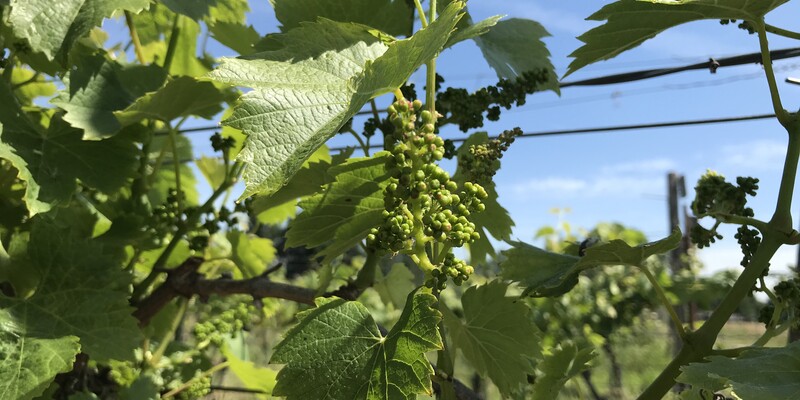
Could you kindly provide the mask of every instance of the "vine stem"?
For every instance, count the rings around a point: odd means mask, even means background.
[[[170,325],[170,329],[166,331],[160,342],[158,347],[149,360],[150,365],[155,368],[171,342],[170,337],[174,335],[182,319],[183,319],[188,307],[189,300],[184,298],[179,299],[180,307],[178,312]]]
[[[226,368],[229,366],[229,362],[225,361],[212,367],[201,374],[193,378],[181,385],[171,390],[163,395],[162,398],[163,399],[171,398],[182,391],[188,388],[196,381],[205,377],[212,375],[217,372]]]
[[[766,29],[764,21],[762,20],[754,23],[758,36],[762,60],[763,65],[768,83],[774,111],[780,123],[787,127],[791,120],[789,113],[783,108],[775,77],[769,52],[768,40],[766,34]]]
[[[422,28],[426,28],[428,26],[428,22],[423,8],[421,4],[420,0],[414,0],[415,6],[417,10],[417,12],[420,17]]]
[[[772,33],[777,35],[782,36],[793,39],[800,40],[800,33],[780,28],[769,24],[765,24],[765,28],[766,32]]]
[[[134,51],[139,62],[144,65],[146,62],[143,52],[141,43],[136,29],[133,20],[132,14],[128,10],[124,11],[126,23],[128,27],[130,36],[134,47]]]
[[[645,266],[639,266],[639,268],[645,275],[666,309],[680,337],[685,339],[686,331],[682,322],[663,289],[649,269]]]
[[[176,50],[178,37],[180,34],[181,29],[179,25],[181,16],[180,14],[176,14],[173,20],[168,46],[163,65],[162,67],[168,72],[169,72],[174,55]]]
[[[181,181],[181,176],[180,169],[181,165],[177,146],[176,129],[169,129],[169,139],[170,141],[173,159],[173,164],[175,177],[178,218],[181,218],[184,208],[184,202]]]
[[[365,156],[369,157],[369,146],[362,140],[360,136],[354,129],[351,128],[347,131],[349,132],[355,137],[359,144],[362,150],[365,154]]]
[[[695,362],[700,362],[713,351],[713,346],[721,330],[744,298],[748,295],[768,267],[771,259],[776,252],[794,233],[791,212],[792,197],[797,173],[798,161],[800,157],[800,127],[795,116],[788,113],[782,106],[770,58],[764,20],[754,23],[757,29],[763,64],[775,113],[779,121],[787,131],[789,137],[787,150],[775,212],[768,224],[768,229],[761,233],[763,238],[750,263],[744,270],[719,305],[704,324],[696,331],[687,334],[683,341],[684,345],[672,361],[638,398],[642,400],[662,398],[673,386],[682,366]]]
[[[774,237],[773,233],[767,232],[764,237],[750,264],[743,272],[718,307],[704,324],[696,332],[688,332],[684,339],[684,345],[676,356],[662,372],[637,399],[643,400],[660,399],[673,387],[675,380],[680,373],[680,368],[692,362],[700,362],[706,356],[711,354],[717,337],[722,328],[736,309],[744,297],[748,295],[753,285],[762,274],[769,264],[770,260],[781,244],[780,240]]]
[[[432,115],[434,125],[436,124],[437,114],[435,106],[436,88],[436,58],[435,56],[430,60],[428,62],[426,68],[427,75],[426,84],[426,100],[428,108]],[[430,22],[433,23],[436,19],[436,14],[437,0],[430,0],[430,7],[429,11],[430,15]]]

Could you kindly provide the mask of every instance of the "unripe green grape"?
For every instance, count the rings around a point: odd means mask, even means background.
[[[431,124],[433,121],[433,117],[432,113],[428,110],[423,110],[420,115],[422,120],[423,124]],[[422,128],[425,129],[425,127]]]

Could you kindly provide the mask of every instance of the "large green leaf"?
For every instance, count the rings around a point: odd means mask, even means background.
[[[314,22],[320,17],[341,22],[354,22],[375,28],[394,36],[404,36],[409,34],[413,23],[413,11],[407,1],[403,0],[342,0],[334,2],[326,0],[270,0],[274,8],[277,19],[282,24],[281,30],[285,32],[299,26],[304,22]]]
[[[11,259],[13,267],[22,270],[33,270],[38,274],[39,282],[36,292],[27,299],[0,296],[0,362],[0,397],[12,399],[32,397],[40,393],[56,373],[68,370],[75,355],[80,350],[99,362],[115,359],[125,360],[133,357],[133,350],[139,343],[139,332],[127,298],[130,275],[123,272],[119,261],[105,254],[102,247],[77,234],[74,229],[63,229],[39,219],[34,225],[26,254]]]
[[[76,65],[68,74],[69,86],[50,102],[67,111],[64,119],[74,127],[84,129],[84,139],[102,139],[117,133],[122,127],[113,113],[128,107],[134,100],[148,91],[156,90],[165,81],[166,73],[158,66],[130,66],[124,67],[118,63],[107,59],[102,55],[82,57],[76,60]]]
[[[238,268],[243,278],[252,278],[261,275],[275,258],[276,250],[271,240],[266,238],[262,238],[242,232],[231,231],[227,235],[232,247],[232,254],[231,258]]]
[[[661,240],[636,246],[631,246],[622,240],[618,239],[592,246],[587,249],[583,257],[554,253],[520,242],[513,242],[513,248],[504,252],[507,259],[501,263],[502,274],[507,279],[519,282],[526,287],[525,293],[534,296],[554,296],[562,294],[568,291],[577,284],[577,277],[581,271],[603,265],[626,265],[642,267],[645,260],[653,255],[665,253],[678,246],[681,239],[681,234],[679,230],[675,230],[670,236]]]
[[[506,20],[500,21],[487,32],[474,38],[474,40],[483,53],[485,59],[496,72],[499,78],[516,79],[526,72],[542,70],[548,71],[549,80],[544,84],[543,88],[559,92],[558,80],[554,67],[549,59],[550,54],[541,39],[550,35],[541,24],[532,20],[513,18]]]
[[[135,173],[137,148],[130,137],[114,137],[100,141],[82,141],[83,131],[70,127],[57,113],[50,121],[47,129],[32,122],[18,106],[7,84],[0,81],[0,104],[4,105],[0,110],[0,122],[3,126],[3,131],[0,137],[0,157],[9,160],[19,172],[19,178],[27,183],[25,198],[29,213],[34,214],[48,210],[51,204],[67,201],[75,190],[78,179],[87,185],[111,194],[125,185],[130,177]]]
[[[304,246],[311,248],[327,244],[318,254],[324,257],[323,262],[328,262],[348,249],[354,246],[368,234],[370,229],[380,223],[384,205],[382,191],[388,181],[389,176],[385,169],[386,153],[382,152],[371,157],[351,159],[341,165],[331,168],[329,173],[337,178],[322,192],[299,202],[304,211],[297,217],[288,230],[286,247]]]
[[[147,94],[123,110],[113,112],[122,125],[129,125],[144,119],[154,119],[168,122],[179,117],[194,115],[208,119],[222,111],[220,104],[224,99],[223,93],[210,82],[201,82],[187,76],[183,76],[167,82],[164,86],[153,92]]]
[[[796,399],[800,390],[800,342],[796,341],[783,348],[765,348],[746,350],[738,357],[734,359],[720,356],[712,356],[707,358],[707,362],[690,364],[681,368],[682,374],[676,379],[680,382],[690,384],[695,388],[702,388],[714,391],[727,387],[732,388],[733,392],[742,399],[775,400],[789,400]]]
[[[463,308],[463,320],[448,310],[444,312],[444,320],[455,347],[462,351],[466,358],[479,374],[489,377],[504,395],[508,395],[522,384],[527,382],[527,375],[534,372],[531,361],[539,355],[541,351],[537,330],[530,318],[530,310],[524,303],[505,296],[508,285],[499,280],[477,287],[471,287],[465,291],[461,299]]]
[[[238,158],[249,166],[244,173],[246,188],[242,198],[258,193],[271,194],[283,186],[313,152],[326,141],[370,99],[398,88],[421,65],[435,56],[441,49],[459,18],[463,3],[456,2],[446,9],[438,20],[408,39],[385,44],[364,26],[323,20],[306,24],[274,38],[270,46],[272,50],[255,54],[248,59],[223,59],[219,68],[210,74],[212,79],[229,84],[254,88],[243,96],[233,115],[225,122],[248,135],[245,145]]]
[[[424,353],[442,348],[437,326],[442,316],[434,307],[437,299],[428,292],[419,290],[409,295],[404,311],[387,336],[383,336],[368,310],[362,304],[338,299],[318,299],[316,308],[299,315],[300,322],[288,332],[285,339],[276,347],[270,363],[287,364],[280,370],[273,395],[286,396],[289,400],[317,399],[321,400],[358,399],[414,399],[418,393],[432,394],[430,375],[434,372]],[[309,380],[313,376],[313,385]]]
[[[587,65],[614,57],[637,46],[665,30],[684,23],[707,19],[731,19],[751,21],[760,21],[766,13],[789,0],[619,0],[607,5],[587,19],[597,21],[606,21],[606,23],[590,30],[577,38],[586,43],[571,54],[574,59],[569,66],[566,76]]]
[[[124,10],[136,13],[148,7],[150,0],[10,0],[9,7],[4,16],[4,24],[7,24],[15,37],[26,41],[33,51],[43,53],[50,59],[54,59],[57,54],[65,55],[76,41],[85,35],[93,28],[100,25],[103,19],[111,16],[116,10]]]
[[[262,393],[254,396],[258,399],[269,399],[276,382],[277,372],[271,369],[256,366],[253,362],[243,360],[236,355],[227,345],[220,349],[229,366],[229,371],[240,380],[246,389],[257,390]]]
[[[543,361],[536,366],[541,372],[541,376],[537,376],[533,387],[532,400],[550,400],[558,398],[559,393],[568,380],[583,371],[590,368],[589,362],[594,359],[596,355],[591,347],[587,347],[581,348],[574,344],[570,343],[565,343],[552,350],[551,354],[545,356]]]

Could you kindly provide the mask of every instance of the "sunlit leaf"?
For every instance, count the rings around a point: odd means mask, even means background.
[[[404,310],[398,321],[385,337],[381,334],[374,320],[365,307],[359,303],[336,299],[317,299],[317,307],[301,314],[299,323],[288,332],[285,339],[276,347],[270,363],[285,364],[278,375],[278,381],[272,393],[293,400],[317,399],[322,400],[354,399],[415,399],[417,394],[432,394],[430,375],[434,372],[424,353],[441,348],[441,339],[436,328],[442,316],[435,308],[436,298],[429,293],[418,291],[410,294]],[[313,384],[309,384],[309,377],[313,377]]]
[[[258,193],[268,195],[278,190],[301,166],[306,159],[372,98],[399,88],[416,69],[438,53],[458,20],[463,3],[453,3],[436,21],[407,40],[396,41],[388,46],[365,27],[326,20],[305,24],[275,38],[271,51],[254,54],[248,59],[223,59],[219,68],[210,74],[211,78],[227,84],[250,87],[254,89],[242,96],[240,103],[226,122],[249,136],[238,158],[249,166],[244,173],[246,188],[242,198]]]
[[[488,376],[501,392],[508,395],[520,385],[527,382],[527,375],[534,372],[531,362],[541,351],[536,329],[529,316],[530,310],[525,304],[505,295],[508,285],[500,281],[494,281],[484,285],[467,289],[462,296],[463,320],[448,310],[444,312],[444,320],[449,334],[456,348],[463,352],[464,356],[481,376]]]
[[[585,44],[570,55],[575,58],[571,63],[565,76],[592,63],[612,58],[627,50],[637,47],[645,41],[670,28],[689,22],[707,19],[717,20],[728,19],[751,21],[760,21],[765,14],[789,0],[619,0],[606,5],[587,19],[595,21],[606,21],[604,24],[592,29],[577,38]]]

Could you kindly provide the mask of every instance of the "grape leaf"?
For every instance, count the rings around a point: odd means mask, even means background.
[[[542,296],[554,289],[566,289],[562,292],[556,291],[555,295],[564,293],[572,288],[577,282],[576,277],[580,271],[575,269],[575,264],[579,261],[578,257],[550,252],[522,242],[511,242],[513,247],[503,253],[507,259],[500,263],[503,277],[520,283],[527,288],[525,292],[529,292],[534,296]],[[565,288],[561,285],[566,283],[570,283]]]
[[[136,13],[148,7],[150,0],[11,0],[4,16],[4,23],[9,27],[12,34],[18,39],[25,40],[33,51],[43,53],[48,59],[52,60],[58,55],[64,57],[76,41],[85,35],[93,28],[100,25],[103,19],[110,17],[116,10],[124,10]]]
[[[500,21],[487,32],[473,39],[480,49],[489,65],[493,68],[499,77],[512,80],[520,77],[523,73],[531,71],[545,70],[549,78],[547,82],[543,84],[543,88],[559,93],[558,79],[554,67],[549,59],[550,54],[541,39],[550,35],[541,24],[532,20],[514,18]]]
[[[417,290],[409,295],[406,305],[399,319],[387,336],[383,336],[368,310],[358,302],[350,302],[340,299],[317,299],[317,308],[298,314],[299,323],[289,330],[284,340],[276,347],[270,363],[285,364],[278,375],[273,395],[286,396],[288,400],[301,399],[415,399],[418,393],[432,394],[430,376],[434,371],[425,356],[426,352],[441,349],[441,340],[437,328],[442,315],[433,307],[437,299],[428,292]],[[314,378],[313,384],[309,384],[309,376]]]
[[[253,362],[240,359],[228,346],[224,346],[220,349],[229,366],[229,370],[241,381],[245,388],[262,392],[254,397],[258,399],[268,399],[275,385],[277,372],[269,368],[257,367]]]
[[[318,193],[324,184],[332,182],[335,177],[329,175],[330,168],[334,166],[327,146],[323,145],[306,161],[301,169],[291,178],[287,184],[271,195],[267,196],[256,196],[253,201],[252,208],[254,214],[258,215],[265,212],[274,207],[280,206],[289,202],[296,202],[298,198],[309,196]]]
[[[405,305],[407,294],[414,290],[417,286],[414,281],[416,276],[402,263],[396,263],[391,266],[390,272],[383,277],[379,268],[378,272],[378,276],[375,283],[372,287],[379,295],[384,304],[393,304],[396,309],[402,309]]]
[[[408,2],[401,0],[348,0],[333,2],[325,0],[271,0],[278,21],[282,24],[280,29],[284,32],[300,26],[304,22],[314,22],[320,17],[340,22],[351,22],[361,24],[375,28],[394,36],[404,36],[409,34],[412,26],[414,13]]]
[[[680,243],[682,236],[680,229],[675,229],[669,237],[653,242],[647,243],[637,246],[631,246],[621,239],[617,239],[604,243],[591,246],[586,249],[585,254],[575,266],[579,268],[591,267],[601,265],[620,265],[641,266],[646,259],[653,255],[665,253],[677,247]]]
[[[787,400],[796,399],[800,389],[800,342],[796,341],[782,348],[760,348],[743,351],[739,357],[734,359],[720,356],[712,356],[707,358],[707,362],[690,364],[681,368],[682,372],[677,381],[714,391],[727,387],[731,388],[736,395],[744,399],[775,400]]]
[[[243,278],[252,278],[261,275],[275,258],[276,250],[271,240],[266,238],[262,238],[242,232],[232,231],[226,235],[232,246],[232,259],[240,271]]]
[[[63,202],[69,199],[76,187],[76,179],[80,179],[84,184],[111,194],[126,184],[128,179],[135,173],[137,161],[136,157],[137,149],[131,138],[117,136],[100,141],[85,141],[81,139],[83,132],[70,126],[57,113],[50,121],[47,129],[33,123],[19,107],[6,82],[0,84],[0,104],[6,105],[0,109],[0,123],[4,127],[0,138],[0,157],[8,159],[19,172],[19,178],[27,183],[25,198],[30,215],[49,210],[51,205]]]
[[[206,179],[211,188],[218,188],[225,182],[226,176],[226,169],[224,163],[220,159],[213,157],[201,156],[195,163],[197,167]]]
[[[261,35],[254,29],[252,25],[245,25],[237,23],[225,22],[218,22],[208,27],[212,37],[222,44],[237,52],[242,55],[247,55],[251,54],[255,51],[254,46],[261,38]]]
[[[55,94],[57,90],[56,85],[45,77],[21,66],[17,66],[12,71],[12,76],[11,83],[16,97],[22,105],[31,105],[35,99],[39,97],[49,97]]]
[[[119,262],[104,253],[103,247],[85,238],[80,237],[71,229],[64,229],[38,218],[34,224],[26,253],[11,260],[16,269],[32,269],[39,274],[38,288],[33,295],[25,299],[0,296],[0,363],[0,398],[30,398],[40,393],[57,373],[71,369],[72,361],[79,350],[100,362],[113,358],[123,360],[133,358],[133,350],[139,343],[139,332],[127,299],[127,288],[130,278],[119,266]]]
[[[388,182],[389,175],[385,170],[387,152],[381,152],[371,157],[351,159],[341,165],[331,168],[330,174],[336,177],[334,182],[330,183],[323,192],[302,200],[299,204],[304,210],[292,223],[287,233],[286,247],[295,247],[303,245],[310,248],[328,243],[317,255],[324,257],[323,263],[327,263],[340,254],[354,246],[368,234],[370,229],[381,222],[381,214],[384,209],[382,190]]]
[[[631,246],[622,240],[618,239],[609,242],[597,244],[586,249],[584,257],[579,257],[549,252],[521,242],[512,242],[513,248],[504,252],[507,259],[501,263],[502,274],[507,279],[519,282],[526,287],[524,294],[535,296],[554,296],[562,294],[568,291],[577,284],[577,277],[581,271],[603,265],[628,265],[641,267],[645,260],[654,254],[661,254],[677,247],[681,239],[681,232],[676,229],[670,236],[661,240],[637,246]]]
[[[84,139],[96,140],[108,137],[118,132],[122,126],[112,112],[126,108],[138,97],[149,91],[156,90],[164,82],[166,75],[162,69],[156,66],[134,66],[124,67],[100,54],[78,58],[75,65],[68,74],[69,86],[50,102],[67,111],[63,119],[75,127],[84,130]]]
[[[177,188],[174,165],[164,166],[158,169],[149,187],[148,196],[151,204],[158,205],[165,203],[170,189]],[[196,179],[192,168],[187,163],[181,163],[179,170],[181,182],[181,187],[184,193],[184,199],[187,204],[198,205],[199,195],[196,184]],[[162,163],[167,160],[173,160],[173,150],[168,135],[153,137],[150,146],[150,156],[151,162],[157,162],[160,158]],[[190,160],[194,157],[190,140],[184,135],[176,135],[177,156],[179,160]]]
[[[171,10],[176,13],[184,15],[197,21],[201,20],[205,17],[210,16],[210,12],[211,6],[215,4],[217,0],[161,0],[162,5],[163,4]]]
[[[45,337],[41,338],[26,334],[22,327],[16,326],[4,310],[0,310],[0,396],[5,399],[28,400],[40,395],[47,389],[56,374],[70,371],[76,355],[80,349],[77,337],[73,336],[55,337],[51,338]]]
[[[508,285],[500,281],[494,281],[484,285],[467,289],[461,298],[464,316],[463,321],[450,311],[443,308],[444,322],[456,348],[460,349],[468,361],[481,376],[488,376],[506,397],[520,385],[527,382],[527,375],[535,373],[529,359],[536,358],[541,352],[537,330],[530,318],[530,309],[523,303],[505,296]]]
[[[592,29],[577,38],[585,44],[569,55],[575,59],[570,63],[566,76],[590,64],[615,57],[623,52],[634,48],[663,31],[684,23],[707,19],[732,19],[750,21],[759,21],[770,11],[787,2],[787,0],[620,0],[606,5],[587,19],[595,21],[606,21],[606,23]]]
[[[545,356],[543,361],[538,364],[537,367],[543,375],[537,376],[533,388],[532,400],[549,400],[558,398],[558,394],[569,379],[583,371],[590,368],[589,362],[594,359],[596,355],[591,347],[578,348],[578,345],[567,342],[554,349],[550,355]]]
[[[283,186],[309,156],[372,98],[398,88],[419,66],[438,54],[458,20],[463,3],[456,2],[446,9],[438,20],[408,39],[393,42],[388,46],[365,27],[322,19],[315,23],[307,23],[273,39],[270,51],[253,54],[249,59],[223,59],[220,66],[210,74],[211,78],[227,84],[251,87],[255,89],[242,96],[233,114],[225,123],[243,131],[248,137],[238,158],[249,166],[243,174],[247,185],[242,198],[258,193],[269,195]]]
[[[211,119],[215,115],[222,111],[220,104],[224,99],[223,93],[210,82],[201,82],[187,76],[182,76],[168,82],[161,88],[145,95],[123,110],[113,112],[122,125],[129,125],[145,119],[155,119],[168,122],[179,117],[194,115],[207,119]]]

